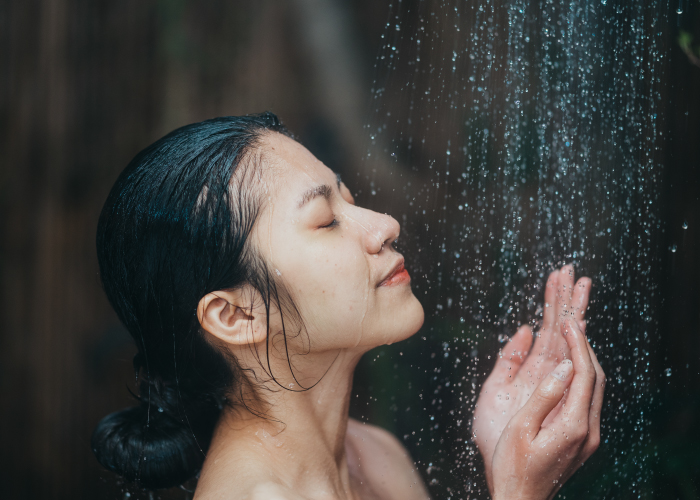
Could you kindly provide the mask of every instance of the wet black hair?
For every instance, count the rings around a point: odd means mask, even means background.
[[[92,436],[92,447],[98,461],[105,467],[149,490],[180,485],[199,472],[221,411],[247,380],[234,358],[225,355],[204,337],[196,313],[198,302],[208,293],[251,285],[265,301],[269,321],[270,301],[279,301],[278,287],[270,271],[248,240],[263,203],[254,185],[263,156],[257,147],[261,135],[270,131],[290,135],[275,115],[270,112],[254,115],[217,118],[179,128],[140,152],[119,176],[102,209],[97,230],[97,250],[101,280],[109,301],[139,348],[134,360],[138,387],[137,406],[112,413],[99,422]]]

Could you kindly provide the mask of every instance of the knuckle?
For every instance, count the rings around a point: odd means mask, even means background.
[[[587,426],[580,425],[575,426],[570,433],[570,439],[577,443],[584,443],[589,436]]]
[[[539,390],[534,394],[535,398],[538,402],[546,404],[558,399],[559,394],[555,389],[552,384],[547,384]]]
[[[576,444],[582,447],[584,447],[587,439],[587,433],[579,431],[575,431],[571,433],[570,439]]]

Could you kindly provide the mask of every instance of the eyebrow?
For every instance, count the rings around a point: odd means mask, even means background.
[[[307,190],[302,196],[298,206],[299,209],[313,199],[320,196],[325,198],[327,200],[331,198],[332,192],[332,187],[326,184],[322,185],[315,186]],[[341,180],[340,175],[336,173],[337,186],[340,188]]]

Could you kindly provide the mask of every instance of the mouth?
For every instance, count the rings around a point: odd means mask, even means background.
[[[410,282],[410,276],[408,272],[404,266],[404,259],[402,256],[400,259],[391,271],[376,287],[397,285],[398,284]]]

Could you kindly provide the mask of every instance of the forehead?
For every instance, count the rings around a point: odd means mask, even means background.
[[[298,196],[310,187],[329,183],[332,185],[336,183],[336,175],[303,146],[289,137],[275,132],[263,135],[260,140],[259,144],[261,155],[267,171],[271,186],[271,193],[276,199],[289,197],[294,198]]]

